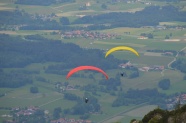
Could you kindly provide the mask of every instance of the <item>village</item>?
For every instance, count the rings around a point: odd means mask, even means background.
[[[171,110],[175,109],[175,107],[177,104],[182,105],[186,104],[186,93],[181,94],[180,96],[176,96],[172,98],[166,100],[166,102],[167,104],[166,103],[167,110]]]
[[[62,118],[61,118],[57,120],[53,120],[49,123],[91,123],[93,122],[89,120],[85,120],[77,119],[78,120],[74,119],[70,118],[72,119]]]
[[[138,69],[138,70],[143,71],[149,72],[150,71],[163,71],[165,69],[164,66],[156,65],[152,65],[154,66],[147,66],[139,68]],[[129,69],[134,67],[135,66],[131,63],[129,62],[131,61],[128,62],[124,64],[120,64],[119,67],[123,68],[126,69],[124,68],[129,68]]]
[[[76,90],[76,87],[72,85],[63,85],[60,83],[56,83],[55,85],[55,89],[59,92],[61,93],[67,90]]]
[[[73,30],[75,31],[61,32],[61,38],[67,39],[76,38],[84,38],[88,39],[86,38],[91,39],[113,39],[117,36],[118,36],[117,34],[103,33],[97,32],[93,32],[82,30]]]
[[[19,117],[22,116],[28,116],[32,115],[38,110],[40,110],[40,108],[35,106],[30,106],[26,108],[22,108],[18,107],[12,108],[13,113],[14,111],[15,116]],[[60,118],[56,120],[51,120],[50,123],[92,123],[92,121],[90,120],[74,119],[72,118]],[[7,117],[11,118],[14,116],[10,115],[4,115],[6,114],[0,116],[3,117]],[[17,122],[10,120],[5,121],[8,123],[15,123]],[[44,111],[45,116],[46,116],[49,114],[49,111],[47,110]],[[44,117],[46,118],[48,117]]]

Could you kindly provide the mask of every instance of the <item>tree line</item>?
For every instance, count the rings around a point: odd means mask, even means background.
[[[186,73],[186,68],[185,70],[186,66],[186,59],[184,58],[180,58],[178,59],[174,62],[171,64],[171,67],[179,70],[184,73]]]
[[[159,25],[159,22],[174,21],[180,21],[185,22],[186,18],[186,12],[184,11],[180,11],[179,8],[174,7],[170,5],[166,6],[149,6],[142,10],[143,11],[138,11],[134,13],[124,12],[114,12],[103,14],[102,14],[91,16],[90,15],[79,18],[70,23],[68,18],[64,17],[60,18],[60,23],[55,20],[49,20],[51,19],[43,20],[41,17],[35,18],[32,17],[35,16],[27,13],[23,10],[16,9],[16,10],[12,12],[6,11],[1,11],[0,14],[0,24],[5,26],[1,26],[1,29],[6,29],[5,23],[6,24],[13,25],[22,24],[22,26],[18,27],[22,30],[73,30],[99,30],[111,28],[122,27],[133,27],[150,26],[154,26]],[[69,26],[72,24],[94,24],[86,27],[76,26]],[[153,38],[153,35],[148,34],[149,38]],[[109,24],[110,25],[105,25],[105,23]]]
[[[48,6],[52,4],[57,4],[71,2],[75,2],[75,0],[16,0],[15,3],[16,4],[32,5],[39,5],[44,6]]]
[[[72,23],[77,24],[93,24],[91,23],[98,24],[106,24],[104,23],[110,24],[110,28],[119,27],[133,27],[150,26],[154,26],[159,24],[159,22],[174,21],[183,21],[183,23],[186,19],[186,12],[182,11],[179,11],[179,9],[173,6],[169,6],[163,6],[162,7],[158,6],[149,6],[142,10],[143,11],[138,11],[134,13],[124,12],[114,12],[103,14],[96,15],[92,16],[85,16],[81,18],[77,19]],[[159,14],[160,13],[162,14]]]

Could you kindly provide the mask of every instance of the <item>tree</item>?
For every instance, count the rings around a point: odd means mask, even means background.
[[[61,19],[60,17],[60,22],[64,25],[69,25],[70,23],[69,19],[66,17],[62,17]]]
[[[165,39],[169,39],[169,36],[167,35],[166,34]]]
[[[85,115],[81,115],[80,118],[80,119],[84,119],[84,120],[89,118],[90,116],[90,114],[83,114]]]
[[[164,90],[168,90],[170,86],[170,79],[162,79],[164,80],[160,80],[158,84],[158,86]]]
[[[69,84],[69,82],[64,82],[64,86],[66,86],[66,88]]]
[[[153,34],[150,33],[146,36],[150,39],[153,39]]]
[[[38,87],[33,86],[35,87],[30,87],[30,93],[38,93],[39,92]]]
[[[139,72],[137,71],[135,71],[129,75],[129,79],[130,77],[131,79],[134,78],[139,77]]]
[[[60,114],[62,111],[61,107],[58,107],[54,109],[53,115],[54,119],[56,119],[60,118]]]
[[[106,4],[102,4],[101,7],[101,8],[106,9],[107,9],[107,5]]]
[[[186,74],[183,78],[183,80],[186,80]]]

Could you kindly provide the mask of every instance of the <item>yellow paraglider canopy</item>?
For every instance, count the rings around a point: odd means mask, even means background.
[[[132,48],[131,47],[123,46],[119,46],[112,48],[107,51],[105,57],[105,58],[110,54],[115,51],[120,50],[127,50],[132,52],[138,56],[139,56],[138,52]]]

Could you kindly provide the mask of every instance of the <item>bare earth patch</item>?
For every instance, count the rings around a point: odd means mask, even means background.
[[[18,34],[14,31],[0,31],[0,34],[6,34],[15,35]]]
[[[0,10],[11,10],[15,8],[3,7],[0,6]]]
[[[170,42],[177,42],[181,40],[179,39],[167,39],[163,41]]]
[[[144,55],[147,56],[162,56],[162,53],[157,53],[149,52],[145,52]]]

